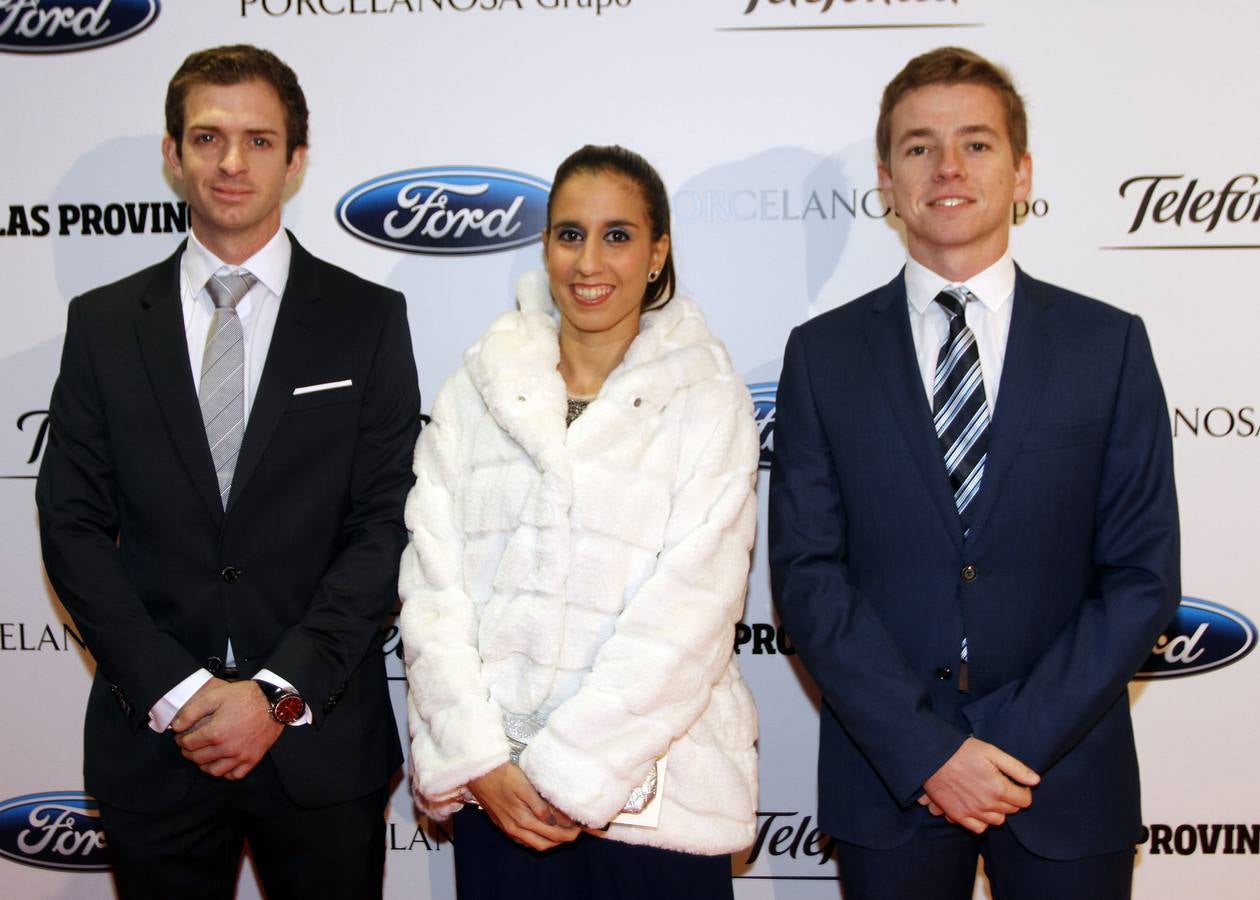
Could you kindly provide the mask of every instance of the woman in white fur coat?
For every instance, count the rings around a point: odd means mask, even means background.
[[[733,659],[734,626],[742,613],[756,513],[754,493],[760,445],[748,391],[692,300],[674,296],[667,193],[648,162],[621,147],[585,147],[574,153],[556,172],[543,242],[547,270],[520,279],[517,310],[501,316],[465,354],[463,367],[443,386],[417,447],[406,521],[411,534],[400,575],[414,790],[422,810],[440,819],[453,815],[457,888],[460,898],[732,897],[728,854],[752,843],[757,795],[755,707]],[[633,825],[620,813],[641,806],[651,797]]]

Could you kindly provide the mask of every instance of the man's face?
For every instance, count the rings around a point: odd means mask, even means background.
[[[1031,184],[1031,157],[1027,154],[1015,161],[1002,105],[996,90],[982,83],[934,84],[910,91],[894,106],[891,116],[891,145],[889,163],[879,165],[879,183],[887,201],[905,223],[910,254],[915,260],[951,280],[962,281],[994,263],[1006,251],[1013,202],[1027,198]]]
[[[195,234],[209,249],[226,262],[239,263],[262,247],[280,227],[282,197],[286,184],[301,171],[306,149],[298,146],[290,158],[286,158],[286,130],[283,106],[275,89],[265,81],[253,80],[232,85],[200,84],[191,88],[185,100],[185,127],[179,145],[168,135],[163,142],[163,156],[185,191]]]

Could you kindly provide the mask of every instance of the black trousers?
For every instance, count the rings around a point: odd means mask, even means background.
[[[202,776],[178,807],[158,814],[133,812],[100,802],[101,822],[112,858],[115,884],[120,900],[228,900],[234,895],[245,842],[250,846],[257,871],[269,900],[371,900],[382,896],[386,788],[347,803],[316,809],[299,808],[285,793],[268,757],[245,778],[236,782]]]
[[[517,844],[501,832],[479,808],[468,806],[455,815],[453,835],[457,895],[460,900],[624,900],[673,900],[730,900],[733,896],[729,855],[703,856],[620,842],[583,834],[575,841],[541,853]]]
[[[843,900],[972,900],[978,858],[982,858],[993,900],[1129,900],[1135,849],[1071,860],[1050,860],[1027,851],[1007,826],[991,828],[979,836],[922,811],[927,820],[908,843],[893,849],[875,850],[837,841],[834,847],[839,861]]]

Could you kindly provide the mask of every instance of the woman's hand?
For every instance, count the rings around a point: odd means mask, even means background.
[[[553,807],[541,797],[518,766],[508,762],[469,782],[468,788],[497,827],[516,842],[536,850],[546,850],[575,839],[582,831],[567,816]]]

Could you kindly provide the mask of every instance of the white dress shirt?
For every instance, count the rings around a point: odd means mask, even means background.
[[[263,248],[239,266],[228,265],[202,244],[191,230],[180,263],[180,298],[194,388],[199,390],[203,356],[215,305],[205,287],[211,276],[224,267],[249,271],[257,280],[237,305],[236,310],[241,323],[244,342],[245,413],[246,423],[258,388],[288,277],[292,252],[291,244],[285,229],[279,229]],[[150,729],[164,732],[178,711],[213,675],[204,668],[195,671],[159,699],[149,711]],[[263,669],[255,677],[292,690],[293,685],[269,670]],[[303,718],[293,724],[307,724],[312,720],[309,708]],[[224,658],[231,663],[233,656],[230,640]]]
[[[940,348],[948,336],[949,316],[934,299],[946,287],[963,286],[980,301],[966,303],[964,316],[975,337],[982,368],[982,374],[990,418],[994,415],[1011,319],[1015,281],[1015,267],[1009,249],[996,263],[964,282],[951,282],[910,258],[906,260],[905,279],[910,322],[916,354],[930,408],[933,400],[933,386]]]

